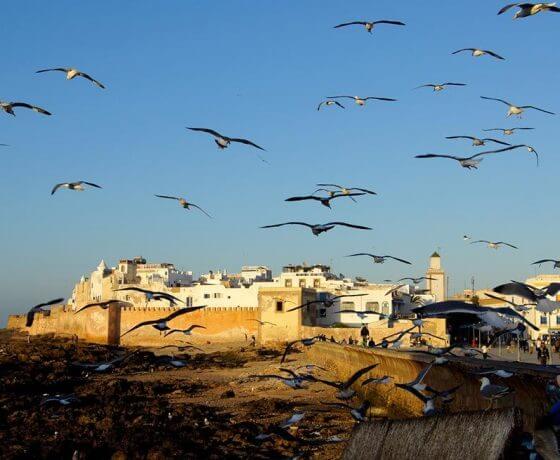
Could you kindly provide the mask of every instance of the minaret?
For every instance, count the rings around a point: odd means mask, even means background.
[[[441,302],[445,300],[446,296],[446,278],[445,273],[441,266],[441,256],[435,251],[431,256],[429,262],[429,267],[426,273],[426,277],[430,279],[426,280],[428,292],[435,297],[435,302]]]

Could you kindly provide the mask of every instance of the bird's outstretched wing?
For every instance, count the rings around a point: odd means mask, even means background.
[[[377,97],[370,96],[366,97],[365,96],[362,100],[373,100],[386,101],[395,102],[398,100],[391,98],[381,97]]]
[[[490,50],[483,50],[485,53],[500,60],[505,60],[505,58]]]
[[[447,136],[446,139],[463,139],[476,140],[476,138],[472,136]]]
[[[291,197],[287,199],[284,200],[287,202],[294,202],[310,200],[321,201],[323,200],[323,198],[311,195],[307,196],[301,196]]]
[[[79,72],[78,75],[90,81],[96,85],[98,87],[102,89],[105,89],[105,86],[100,82],[96,80],[89,75],[85,73],[81,72]]]
[[[68,69],[66,68],[51,68],[47,69],[43,69],[35,72],[37,73],[41,73],[55,71],[68,72]]]
[[[471,48],[465,48],[458,50],[452,53],[453,55],[466,51],[474,51],[477,49]]]
[[[212,218],[212,216],[210,215],[203,209],[197,205],[192,203],[189,203],[189,205],[199,210],[209,217],[210,218]]]
[[[511,144],[503,141],[498,140],[491,138],[484,138],[483,141],[496,143],[501,145],[510,146],[511,146]]]
[[[144,326],[155,324],[156,324],[161,320],[148,320],[150,321],[146,321],[139,323],[124,333],[120,336],[121,338],[137,329],[138,329]]]
[[[522,4],[518,3],[511,3],[513,4],[509,4],[500,9],[498,13],[496,14],[500,15],[506,12],[512,8],[518,6]]]
[[[344,387],[347,388],[357,381],[360,377],[364,375],[368,372],[372,370],[380,364],[378,363],[371,365],[363,368],[354,373],[344,384]]]
[[[488,97],[484,96],[480,96],[480,98],[486,100],[490,100],[500,102],[510,107],[514,106],[512,104],[506,101],[501,99]]]
[[[265,149],[256,144],[251,141],[245,139],[239,138],[230,138],[228,139],[232,142],[236,142],[252,146],[263,151],[267,151]]]
[[[553,112],[548,111],[531,105],[526,105],[528,106],[520,106],[520,108],[525,109],[531,109],[539,111],[547,114],[554,115],[556,114]]]
[[[170,321],[175,318],[179,316],[199,310],[204,308],[207,306],[203,305],[205,306],[198,306],[182,308],[179,309],[166,317],[159,320],[157,321],[166,321],[164,322]]]
[[[559,262],[553,259],[541,259],[543,260],[539,260],[531,264],[534,265],[540,264],[548,262],[556,263]]]
[[[493,291],[500,294],[513,295],[517,295],[531,301],[536,302],[537,298],[533,290],[529,288],[529,286],[523,283],[517,282],[512,282],[510,283],[503,284],[494,288]]]
[[[519,248],[509,243],[501,241],[497,242],[494,244],[501,245],[502,245],[510,247],[516,249],[518,249]]]
[[[359,229],[364,230],[372,230],[372,228],[364,226],[357,225],[353,224],[349,224],[344,222],[331,222],[324,225],[336,225],[343,226],[351,228]]]
[[[89,182],[85,181],[79,181],[83,184],[85,184],[90,186],[96,188],[102,189],[102,187],[94,183]]]
[[[154,196],[159,198],[168,199],[176,200],[180,200],[180,198],[171,196],[161,195],[155,194]]]
[[[276,224],[259,227],[264,229],[267,228],[274,228],[289,225],[300,225],[305,226],[309,228],[313,228],[313,226],[309,224],[302,222],[285,222],[287,223]]]
[[[348,26],[353,25],[361,25],[365,26],[366,24],[366,22],[362,21],[354,21],[352,22],[344,23],[334,26],[334,28],[339,28]]]
[[[481,156],[491,154],[501,153],[515,149],[519,147],[520,146],[511,146],[510,144],[510,146],[500,149],[488,151],[481,152],[474,155],[468,158],[469,159],[474,159]]]
[[[406,24],[400,21],[386,20],[377,20],[379,21],[374,21],[373,24],[389,24],[394,25],[405,26]]]
[[[407,264],[412,265],[412,263],[403,259],[398,258],[393,256],[384,256],[385,258],[389,258],[394,260],[397,261]]]
[[[462,159],[461,158],[454,156],[450,155],[434,154],[424,154],[420,155],[416,155],[415,158],[444,158],[456,160],[456,161],[460,161]]]
[[[185,129],[188,129],[193,131],[204,132],[212,135],[215,137],[222,138],[225,137],[221,135],[221,134],[214,130],[206,128],[200,128],[188,127]]]
[[[467,86],[467,85],[463,83],[447,82],[445,83],[444,83],[440,86]]]
[[[38,113],[40,113],[46,115],[52,115],[50,112],[37,106],[32,105],[27,103],[17,102],[12,102],[11,105],[13,107],[21,107],[30,109]]]

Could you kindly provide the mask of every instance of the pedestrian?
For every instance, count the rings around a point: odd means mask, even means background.
[[[331,335],[330,340],[331,343],[336,343],[336,339],[335,341],[334,336]]]
[[[546,366],[548,361],[550,357],[549,351],[545,344],[543,342],[540,352],[540,361],[541,365]]]
[[[252,335],[251,337],[251,341],[250,346],[255,347],[256,345],[256,339],[255,335]]]
[[[488,349],[486,345],[484,345],[486,344],[482,345],[481,350],[483,358],[484,359],[486,360],[488,357]]]
[[[370,338],[368,343],[368,347],[372,347],[372,348],[376,346],[376,345],[373,339],[371,338]]]
[[[348,342],[349,345],[354,345],[354,341],[352,337],[353,336],[350,336]]]
[[[362,343],[364,347],[367,346],[369,335],[370,335],[369,330],[367,327],[367,325],[363,325],[362,330],[361,328],[360,334],[362,338]]]

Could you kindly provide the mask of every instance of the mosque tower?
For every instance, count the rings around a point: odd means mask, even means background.
[[[446,300],[446,277],[445,272],[442,268],[440,255],[435,251],[430,257],[429,263],[429,267],[426,273],[426,278],[429,278],[426,282],[428,293],[434,296],[436,302],[440,302]]]

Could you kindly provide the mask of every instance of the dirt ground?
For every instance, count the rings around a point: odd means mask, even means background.
[[[177,353],[174,357],[186,360],[187,366],[178,369],[161,362],[158,356],[171,350],[141,349],[108,373],[98,373],[73,367],[72,362],[98,363],[131,351],[57,338],[32,336],[29,344],[26,335],[0,330],[0,459],[175,459],[297,458],[339,459],[346,442],[322,442],[334,436],[347,440],[355,423],[347,410],[324,406],[321,402],[336,402],[334,389],[317,383],[300,390],[293,390],[278,380],[249,378],[254,374],[278,374],[281,350],[253,348],[246,344],[223,346],[202,345],[204,352]],[[296,412],[305,412],[304,419],[287,430],[295,439],[275,435],[264,441],[254,439],[261,433],[270,433],[270,428],[292,416]],[[41,404],[47,396],[75,394],[79,401],[66,406],[57,403]],[[304,354],[291,354],[284,366],[293,369],[304,363]],[[332,378],[329,374],[319,371],[324,378]]]

